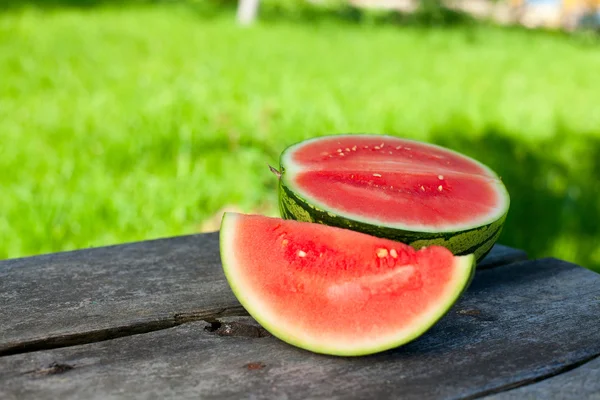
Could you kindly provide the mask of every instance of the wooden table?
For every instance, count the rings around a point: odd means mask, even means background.
[[[347,358],[318,355],[288,345],[267,334],[248,317],[229,289],[221,270],[217,233],[211,233],[34,257],[0,262],[0,399],[108,399],[143,398],[246,399],[365,398],[453,399],[478,398],[495,399],[600,398],[600,276],[581,267],[555,259],[527,261],[524,252],[497,245],[480,266],[471,287],[455,307],[425,335],[406,346],[372,356]]]

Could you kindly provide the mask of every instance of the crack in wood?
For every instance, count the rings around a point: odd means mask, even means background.
[[[514,382],[510,384],[494,388],[465,397],[461,397],[461,400],[471,400],[484,398],[484,397],[509,391],[518,388],[530,385],[544,381],[578,368],[600,357],[600,353],[585,358],[571,364],[565,365],[554,370],[549,373],[520,381]]]
[[[225,307],[210,312],[204,311],[198,311],[179,313],[174,314],[173,318],[177,322],[177,326],[183,323],[192,322],[196,321],[203,320],[207,322],[215,321],[219,318],[235,316],[247,316],[249,315],[245,309],[240,305],[237,306]]]
[[[73,365],[61,363],[53,362],[46,367],[34,370],[24,372],[21,374],[51,375],[55,375],[62,374],[75,368]]]
[[[224,322],[217,320],[205,321],[210,324],[204,328],[205,330],[220,336],[245,337],[260,338],[272,336],[269,332],[261,326],[233,321],[231,322]]]
[[[153,320],[143,321],[122,326],[113,327],[42,338],[19,342],[8,343],[0,348],[0,357],[32,352],[80,345],[104,341],[129,336],[147,333],[165,329],[172,328],[185,323],[204,320],[205,321],[214,320],[218,318],[230,316],[244,316],[248,315],[245,309],[241,306],[224,307],[212,310],[206,310],[181,313],[177,313],[171,316],[165,318]]]

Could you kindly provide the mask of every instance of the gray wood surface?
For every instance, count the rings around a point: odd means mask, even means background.
[[[246,314],[228,288],[221,268],[218,244],[218,232],[187,236],[4,261],[0,263],[0,355],[12,354],[92,342],[172,327],[184,322],[228,315],[241,315]],[[524,252],[497,245],[480,265],[485,268],[515,261],[526,257]]]
[[[215,316],[244,313],[226,283],[221,267],[218,249],[218,233],[181,237],[4,261],[0,265],[0,355],[90,342],[170,327],[186,321]]]
[[[600,275],[571,264],[551,259],[522,262],[478,272],[470,288],[449,314],[421,338],[403,347],[377,355],[355,358],[328,357],[297,349],[265,334],[258,327],[244,326],[252,323],[249,318],[225,318],[209,323],[197,321],[149,333],[83,345],[0,357],[0,398],[72,399],[163,398],[167,397],[212,399],[263,398],[290,399],[321,398],[343,399],[366,398],[448,399],[480,397],[552,376],[600,353]]]
[[[536,399],[553,400],[576,399],[600,400],[600,359],[597,355],[595,358],[573,369],[551,378],[526,386],[493,395],[486,396],[484,400],[521,400]]]
[[[527,255],[525,251],[511,248],[500,244],[496,244],[484,259],[477,266],[479,270],[486,269],[508,264],[519,261],[527,260]]]

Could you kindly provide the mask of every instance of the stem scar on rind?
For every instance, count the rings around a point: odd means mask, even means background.
[[[270,171],[274,174],[279,178],[281,177],[282,173],[278,170],[270,165],[269,166]]]

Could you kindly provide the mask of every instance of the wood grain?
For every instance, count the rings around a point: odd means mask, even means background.
[[[369,398],[442,399],[475,398],[549,377],[600,353],[600,275],[568,263],[552,259],[543,259],[480,271],[465,295],[443,319],[421,338],[401,348],[367,357],[345,358],[319,355],[295,348],[271,336],[257,334],[258,328],[237,329],[235,323],[219,331],[229,319],[223,318],[219,328],[217,323],[192,322],[150,333],[90,344],[10,356],[0,358],[0,398],[75,399],[168,398],[236,399],[241,398],[307,399],[314,398],[349,399]],[[237,324],[251,323],[249,317],[233,320]]]
[[[209,233],[26,258],[0,262],[0,356],[92,342],[172,327],[184,322],[228,315],[242,315],[246,314],[229,289],[221,268],[218,232]],[[524,258],[524,252],[497,245],[482,263],[482,269]]]
[[[522,387],[493,395],[485,396],[484,400],[508,400],[537,399],[552,400],[577,399],[600,400],[600,358],[596,357],[594,359],[582,365],[554,377]]]
[[[229,289],[221,268],[217,233],[181,237],[5,261],[0,266],[0,355],[90,342],[170,327],[186,321],[224,315],[246,314]]]

